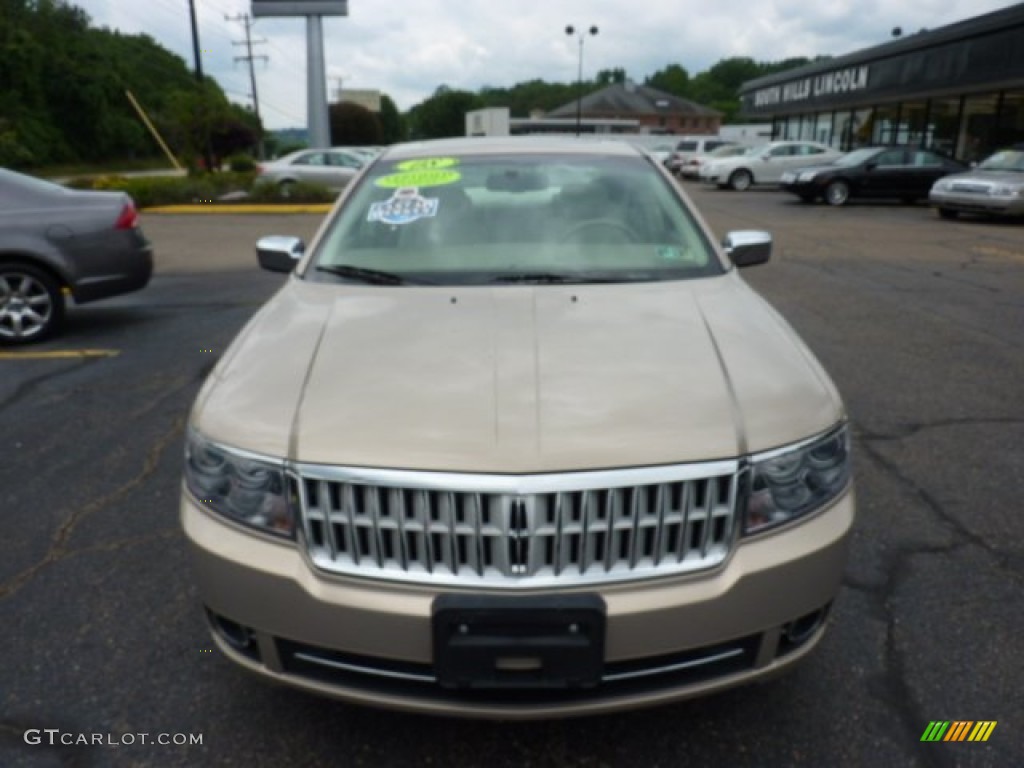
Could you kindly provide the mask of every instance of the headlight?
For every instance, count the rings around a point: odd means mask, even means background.
[[[283,463],[256,457],[209,442],[190,428],[186,435],[185,478],[187,488],[200,503],[230,519],[270,533],[291,538],[295,532],[295,504],[289,493]]]
[[[798,182],[810,182],[816,177],[817,173],[814,171],[807,171],[799,173],[798,178]]]
[[[749,535],[786,523],[814,511],[840,494],[848,485],[850,478],[850,459],[848,429],[844,426],[823,437],[791,449],[783,449],[752,457],[749,488],[744,519],[744,533]]]
[[[950,183],[946,181],[940,180],[934,183],[931,191],[936,192],[945,192],[949,191],[950,187]]]
[[[1014,196],[1016,191],[1013,187],[1005,185],[1000,185],[991,187],[990,194],[995,197],[1010,197]]]

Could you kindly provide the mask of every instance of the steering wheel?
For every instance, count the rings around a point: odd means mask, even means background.
[[[576,241],[583,242],[603,242],[605,238],[593,237],[580,237],[584,233],[588,233],[592,231],[596,234],[603,230],[608,234],[613,235],[610,242],[631,243],[638,242],[639,238],[635,232],[625,224],[615,219],[603,218],[597,218],[581,221],[571,226],[560,235],[559,242],[566,242]]]

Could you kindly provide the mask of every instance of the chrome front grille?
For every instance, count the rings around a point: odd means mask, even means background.
[[[987,184],[983,184],[967,182],[952,182],[950,188],[953,191],[974,194],[989,195],[991,187]]]
[[[738,478],[737,462],[717,462],[708,464],[552,475],[511,476],[368,470],[301,464],[296,479],[305,543],[314,566],[329,572],[434,584],[535,587],[620,580],[710,568],[726,559],[735,537]]]

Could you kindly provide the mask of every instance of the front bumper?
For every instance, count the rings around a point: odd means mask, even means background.
[[[961,212],[987,214],[1001,216],[1024,216],[1024,197],[1018,196],[1005,196],[999,197],[987,195],[931,191],[929,201],[933,207]]]
[[[432,607],[438,590],[315,573],[300,547],[249,533],[217,518],[183,494],[182,521],[192,549],[199,586],[218,647],[232,659],[264,677],[309,691],[368,705],[435,714],[513,719],[593,714],[689,698],[777,674],[807,654],[824,634],[822,619],[839,588],[855,506],[852,488],[825,510],[796,525],[741,543],[721,567],[702,573],[572,591],[598,593],[607,605],[604,679],[596,688],[561,691],[465,691],[444,689],[433,680]]]

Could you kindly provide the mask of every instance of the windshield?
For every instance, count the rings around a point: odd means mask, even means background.
[[[715,148],[707,154],[712,157],[728,157],[742,155],[746,154],[750,149],[737,145],[728,144]]]
[[[685,204],[667,180],[642,156],[517,153],[379,161],[361,180],[329,227],[314,258],[311,280],[358,280],[387,284],[466,284],[619,282],[681,279],[721,273],[724,268]]]
[[[985,170],[1013,171],[1024,172],[1024,150],[1014,150],[1005,150],[997,152],[982,162],[977,168]]]
[[[882,150],[878,148],[865,148],[852,151],[833,161],[834,165],[846,167],[856,166],[868,161]]]

